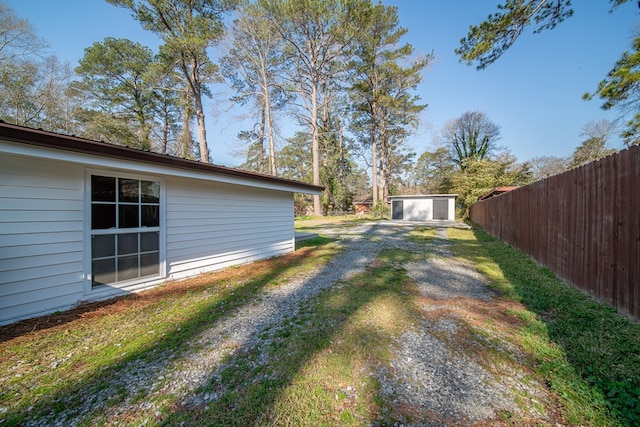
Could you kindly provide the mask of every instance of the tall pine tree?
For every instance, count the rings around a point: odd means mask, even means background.
[[[352,128],[361,143],[371,150],[372,186],[372,196],[374,205],[383,201],[388,195],[395,163],[403,158],[398,155],[402,150],[403,142],[418,122],[419,114],[426,106],[418,103],[419,97],[410,95],[420,82],[423,70],[432,60],[432,54],[413,60],[414,50],[410,44],[399,45],[401,39],[408,31],[400,26],[396,7],[385,6],[380,3],[371,7],[367,16],[367,25],[359,34],[357,42],[354,46],[354,61],[351,68],[353,73],[353,83],[350,92],[354,106]],[[410,66],[402,66],[405,62],[410,62]]]

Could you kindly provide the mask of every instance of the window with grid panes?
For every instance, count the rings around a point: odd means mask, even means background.
[[[159,275],[160,261],[159,257],[160,211],[160,182],[107,176],[91,175],[91,278],[92,288],[146,277]]]

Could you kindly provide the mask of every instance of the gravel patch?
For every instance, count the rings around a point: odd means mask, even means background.
[[[348,230],[341,239],[345,250],[335,257],[325,268],[321,268],[303,277],[293,278],[286,283],[265,291],[253,301],[240,307],[227,318],[201,334],[191,344],[192,349],[178,358],[169,353],[156,353],[152,360],[133,360],[114,376],[105,378],[100,390],[89,390],[82,404],[76,402],[81,391],[74,392],[69,398],[61,398],[62,410],[43,419],[31,420],[24,425],[31,426],[63,426],[76,425],[91,419],[93,414],[123,389],[131,396],[145,395],[145,399],[129,398],[109,407],[107,418],[116,419],[126,413],[146,411],[152,415],[159,415],[154,399],[169,394],[176,396],[185,404],[198,404],[214,399],[216,395],[201,395],[194,392],[201,386],[209,383],[212,378],[216,378],[224,367],[224,361],[236,354],[246,352],[261,342],[260,336],[267,330],[282,323],[296,313],[302,303],[315,296],[324,289],[345,280],[362,271],[372,262],[383,245],[369,238],[377,234],[375,224],[366,224]],[[397,230],[384,229],[381,235],[392,236],[397,234]],[[341,230],[332,230],[329,234],[339,237]]]
[[[465,354],[456,354],[443,342],[430,334],[412,330],[402,335],[398,341],[398,349],[390,367],[382,369],[383,395],[397,406],[408,408],[415,418],[425,418],[439,420],[436,425],[446,425],[444,420],[453,421],[455,425],[470,424],[495,418],[500,411],[511,411],[517,407],[508,387],[499,383],[481,366]],[[431,421],[419,425],[433,425]]]
[[[438,256],[433,256],[424,261],[409,263],[405,267],[409,276],[416,281],[421,294],[427,297],[437,299],[450,299],[460,297],[465,297],[488,301],[494,296],[493,292],[488,288],[486,279],[471,266],[455,259]]]
[[[447,244],[446,228],[439,228],[437,234],[439,239],[425,249],[436,254],[422,261],[409,263],[404,266],[408,274],[415,282],[422,295],[439,302],[435,304],[426,304],[421,308],[426,312],[441,310],[443,314],[435,320],[426,320],[419,329],[408,331],[396,340],[395,356],[390,365],[379,370],[379,378],[384,396],[397,408],[402,408],[401,412],[411,414],[411,421],[406,421],[402,415],[395,425],[440,427],[472,425],[500,418],[500,414],[510,414],[542,420],[548,418],[537,409],[546,398],[541,384],[529,384],[525,379],[526,374],[512,366],[494,366],[491,372],[455,346],[456,336],[461,330],[462,320],[448,310],[452,305],[447,301],[465,297],[487,302],[496,295],[487,287],[487,280],[475,270],[473,266],[453,258],[450,252],[441,246]],[[496,336],[490,340],[482,336],[473,336],[476,344],[501,352],[514,360],[518,359],[519,349]],[[528,404],[519,405],[517,399]],[[466,336],[458,339],[469,340]]]
[[[382,221],[345,228],[323,229],[321,233],[339,239],[344,248],[327,266],[264,291],[260,295],[202,333],[191,342],[186,354],[158,353],[151,359],[136,359],[125,365],[115,375],[105,379],[99,390],[76,390],[60,400],[60,411],[43,419],[31,420],[24,425],[35,426],[91,424],[104,402],[117,396],[119,390],[126,389],[128,397],[109,407],[105,424],[115,424],[129,413],[147,413],[151,419],[161,414],[156,402],[169,394],[178,398],[182,405],[202,405],[216,399],[225,390],[201,391],[200,387],[218,379],[228,360],[238,355],[269,344],[274,330],[288,322],[304,304],[325,289],[344,282],[370,265],[382,249],[393,248],[430,253],[425,261],[413,262],[403,266],[416,283],[422,295],[443,303],[423,308],[427,311],[446,307],[447,300],[463,297],[486,301],[494,297],[483,278],[468,265],[451,258],[444,228],[438,230],[438,239],[428,245],[407,241],[408,232],[415,226]],[[522,385],[522,374],[514,371],[503,372],[499,378],[464,353],[450,347],[449,340],[440,339],[442,334],[456,335],[460,330],[459,319],[447,315],[406,332],[396,339],[395,356],[389,366],[373,367],[371,374],[379,378],[383,396],[398,407],[409,408],[415,421],[401,420],[402,425],[442,426],[471,424],[494,419],[501,411],[522,413],[515,401],[514,393],[537,396],[541,393],[534,386]],[[254,363],[268,364],[266,355]]]

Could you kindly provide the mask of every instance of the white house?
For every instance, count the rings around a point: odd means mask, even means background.
[[[458,194],[435,194],[431,195],[414,195],[390,196],[391,206],[391,214],[392,220],[421,221],[443,220],[448,221],[455,221],[455,200]]]
[[[0,123],[0,324],[70,308],[84,301],[99,300],[148,288],[170,279],[176,279],[291,252],[295,245],[293,199],[294,192],[319,194],[322,188],[304,183],[212,165],[44,131]]]

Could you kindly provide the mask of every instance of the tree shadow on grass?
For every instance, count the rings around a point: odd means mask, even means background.
[[[567,359],[575,371],[603,401],[595,404],[604,404],[621,425],[630,426],[640,425],[640,324],[629,321],[609,306],[598,302],[578,289],[559,280],[549,269],[537,265],[529,256],[498,241],[482,230],[475,228],[474,233],[479,243],[483,245],[491,259],[499,266],[505,278],[513,286],[510,296],[523,303],[529,310],[537,315],[536,322],[542,322],[550,339],[562,348]]]
[[[251,302],[266,287],[285,279],[307,256],[311,256],[317,248],[309,248],[302,254],[296,253],[273,260],[274,266],[265,273],[249,277],[246,282],[228,292],[224,292],[213,301],[196,307],[188,319],[178,324],[155,341],[151,341],[138,350],[121,357],[115,357],[98,369],[79,376],[75,380],[63,382],[49,378],[42,381],[54,381],[49,385],[37,385],[42,391],[35,401],[23,402],[2,408],[3,425],[23,425],[31,423],[70,425],[82,423],[109,423],[109,417],[126,418],[126,409],[120,412],[119,405],[132,403],[138,407],[150,409],[146,401],[156,389],[167,385],[164,377],[182,356],[192,351],[194,342],[203,332],[233,315],[237,309]],[[162,288],[137,295],[136,300],[164,298],[172,299],[171,283]],[[203,286],[188,287],[180,286],[177,293],[204,291],[208,288],[216,286],[216,274],[208,281],[204,280]],[[16,384],[12,389],[6,388],[0,401],[7,399],[11,393],[20,393],[23,386]],[[206,274],[198,279],[206,279]]]
[[[74,322],[118,313],[128,309],[133,305],[143,307],[156,300],[168,295],[174,295],[184,292],[188,292],[190,288],[201,286],[199,279],[189,278],[188,280],[178,281],[167,281],[159,287],[140,293],[131,293],[117,296],[104,300],[83,303],[71,309],[31,318],[0,326],[0,343],[31,334],[35,332],[44,331],[62,327]],[[306,247],[314,247],[327,244],[336,240],[326,237],[317,237],[296,243],[296,250]],[[206,273],[198,277],[207,277]]]
[[[360,217],[352,216],[354,217],[347,218],[331,219],[331,217],[320,219],[297,220],[295,225],[296,231],[305,232],[312,232],[321,233],[326,230],[343,229],[348,229],[362,225],[366,225],[384,220],[381,218],[376,218],[364,216],[365,217]]]
[[[384,329],[369,325],[361,325],[350,331],[350,342],[345,349],[334,343],[341,340],[340,335],[359,311],[378,298],[392,294],[403,301],[409,297],[402,287],[406,277],[404,271],[391,266],[379,266],[363,271],[355,280],[337,284],[338,289],[326,288],[316,298],[308,300],[262,336],[259,343],[245,352],[238,351],[206,382],[187,401],[175,406],[173,411],[160,425],[220,425],[231,426],[288,424],[293,425],[338,425],[357,420],[362,424],[371,424],[377,417],[377,407],[372,402],[348,403],[349,393],[375,392],[375,380],[360,372],[360,376],[367,384],[357,390],[339,384],[341,376],[322,375],[320,380],[305,377],[309,372],[331,368],[314,366],[318,357],[334,357],[347,362],[335,369],[353,369],[347,361],[355,359],[377,359],[374,353],[387,351],[391,337]],[[309,403],[307,392],[313,395],[313,402]],[[291,386],[303,389],[290,390]]]

